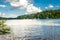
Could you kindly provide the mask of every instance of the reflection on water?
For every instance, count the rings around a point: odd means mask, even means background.
[[[7,20],[6,24],[11,27],[12,31],[12,34],[16,37],[21,39],[19,40],[41,40],[39,39],[46,40],[60,40],[60,33],[59,35],[60,31],[60,19],[55,20],[57,19],[51,20],[46,19],[48,20],[37,20],[33,19],[35,20],[29,19],[30,20],[26,19],[28,20]]]

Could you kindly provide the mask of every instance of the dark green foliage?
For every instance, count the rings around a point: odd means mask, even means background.
[[[6,18],[0,17],[0,19],[10,19],[8,20],[13,19],[60,19],[60,9],[56,9],[58,10],[46,10],[41,12],[29,14],[22,15],[17,17],[18,18]]]
[[[0,35],[6,34],[10,33],[10,29],[11,28],[7,27],[6,23],[5,25],[6,20],[0,20]]]
[[[42,12],[40,12],[33,14],[35,13],[31,14],[28,14],[16,17],[18,18],[16,19],[56,19],[60,18],[60,9],[56,10],[46,10]]]

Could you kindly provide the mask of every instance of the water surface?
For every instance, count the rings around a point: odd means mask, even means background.
[[[38,18],[38,20],[34,19],[25,19],[27,20],[23,19],[25,20],[7,20],[6,24],[11,27],[12,31],[11,32],[16,38],[16,40],[18,39],[23,40],[41,40],[39,39],[44,40],[60,40],[60,19],[43,19],[39,20]]]

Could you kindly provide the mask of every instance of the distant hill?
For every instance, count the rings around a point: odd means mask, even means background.
[[[60,17],[60,9],[56,9],[58,10],[46,10],[41,12],[29,14],[22,15],[17,17],[17,19],[59,19]]]
[[[0,17],[0,19],[6,19],[4,17]]]
[[[56,9],[58,10],[47,10],[40,12],[29,14],[22,15],[15,18],[8,18],[0,17],[0,19],[60,19],[60,9]]]
[[[0,17],[0,21],[2,19],[9,19],[7,20],[14,19],[18,19],[16,18],[10,18]]]

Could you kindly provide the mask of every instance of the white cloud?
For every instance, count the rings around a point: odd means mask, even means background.
[[[4,7],[3,8],[7,6],[5,5],[0,5],[0,7]]]
[[[18,16],[17,14],[8,14],[8,15],[5,13],[0,12],[0,17],[12,18],[14,18]]]
[[[51,8],[55,7],[54,6],[50,4],[46,7],[44,8],[46,9]]]
[[[26,10],[25,14],[27,14],[30,13],[28,14],[32,13],[41,12],[42,10],[38,7],[34,6],[31,2],[30,4],[31,0],[6,0],[6,2],[10,2],[11,7],[17,8],[20,9],[20,10],[25,8]],[[7,14],[7,15],[4,13],[0,13],[0,15],[3,15],[1,16],[0,17],[9,17],[7,18],[11,17],[14,18],[20,15],[16,14]],[[7,7],[5,5],[2,6]]]
[[[48,7],[51,8],[55,7],[54,6],[50,4]]]
[[[37,12],[41,12],[42,10],[41,9],[36,7],[32,4],[31,4],[27,6],[27,11],[28,13],[35,12],[36,13]]]
[[[17,7],[21,5],[17,2],[15,2],[17,3],[13,2],[9,4],[11,4],[11,6]]]
[[[7,0],[6,1],[10,2],[11,6],[17,7],[20,6],[25,7],[29,4],[29,0],[17,0],[19,1],[15,0],[8,0],[10,1]]]
[[[19,9],[24,8],[26,8],[26,10],[28,13],[37,12],[41,12],[41,9],[37,7],[36,7],[32,4],[31,3],[30,4],[31,0],[17,0],[19,1],[15,0],[9,0],[9,1],[11,5],[11,6],[15,7],[19,7]],[[29,1],[30,1],[30,2],[29,2]]]

